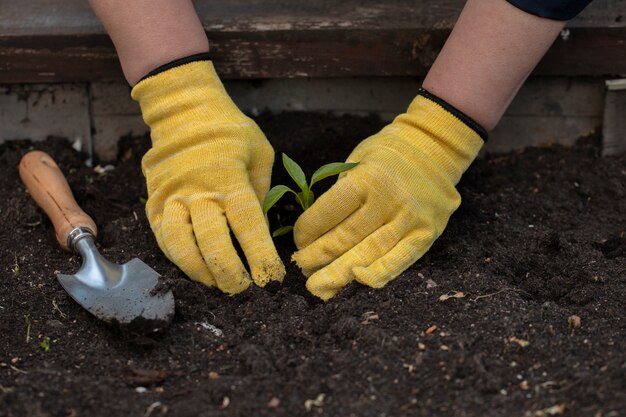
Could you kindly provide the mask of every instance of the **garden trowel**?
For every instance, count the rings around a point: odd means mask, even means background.
[[[58,241],[63,249],[80,253],[83,261],[79,271],[73,275],[57,274],[58,280],[71,297],[92,314],[104,321],[144,332],[158,331],[169,324],[174,314],[174,300],[172,292],[160,293],[156,291],[159,274],[139,259],[135,258],[122,265],[115,264],[105,259],[98,251],[94,242],[97,231],[94,221],[79,207],[61,170],[49,155],[40,151],[31,151],[22,157],[19,167],[20,176],[35,201],[45,212],[53,223]]]

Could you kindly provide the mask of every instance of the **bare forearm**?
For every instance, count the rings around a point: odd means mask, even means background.
[[[177,59],[197,53],[208,52],[209,46],[204,30],[190,0],[90,0],[91,6],[105,27],[115,46],[126,79],[132,85],[136,84],[140,78],[159,66]]]
[[[423,83],[425,89],[445,100],[472,118],[487,130],[493,129],[523,83],[553,42],[566,22],[546,19],[534,16],[518,9],[503,0],[468,0],[458,21]]]

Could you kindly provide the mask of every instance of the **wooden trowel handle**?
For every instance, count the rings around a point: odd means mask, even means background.
[[[95,235],[97,231],[94,221],[79,207],[61,170],[52,158],[43,151],[31,151],[24,155],[21,160],[19,166],[20,177],[34,200],[45,212],[51,220],[54,226],[57,239],[62,248],[66,250],[71,250],[68,246],[68,236],[75,228],[82,227],[90,229]]]

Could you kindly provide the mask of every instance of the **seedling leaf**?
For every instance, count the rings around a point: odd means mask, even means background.
[[[336,162],[324,165],[315,171],[313,175],[312,175],[310,187],[317,182],[330,176],[337,175],[341,173],[351,169],[355,167],[359,163],[346,163]]]
[[[266,195],[263,204],[263,213],[267,214],[268,211],[285,193],[290,192],[296,194],[292,189],[284,185],[278,185],[271,188]]]
[[[315,183],[330,176],[339,174],[355,167],[359,163],[330,163],[323,166],[316,170],[311,179],[311,183],[309,185],[303,171],[299,165],[284,153],[282,155],[283,165],[292,179],[297,184],[301,191],[297,192],[290,188],[284,185],[278,185],[269,190],[263,202],[262,210],[265,215],[271,209],[285,193],[289,192],[293,193],[297,202],[305,212],[315,201],[315,196],[310,187]],[[273,232],[271,236],[275,237],[283,235],[292,230],[294,226],[283,226]]]
[[[302,191],[307,191],[309,187],[308,187],[305,174],[299,165],[285,154],[283,152],[282,157],[283,165],[291,177],[296,183]]]
[[[291,225],[287,225],[289,226],[283,226],[275,230],[272,234],[273,237],[276,237],[281,236],[288,233],[292,230],[293,230],[293,226]]]

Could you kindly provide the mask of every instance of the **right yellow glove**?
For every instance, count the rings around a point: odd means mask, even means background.
[[[296,244],[299,249],[292,257],[308,278],[306,285],[310,292],[326,301],[354,280],[371,287],[380,288],[405,270],[425,253],[444,230],[451,214],[460,205],[460,197],[455,186],[480,149],[486,136],[482,128],[448,104],[423,91],[414,100],[407,111],[379,132],[360,143],[346,161],[359,163],[356,167],[340,175],[335,185],[318,199],[296,222],[294,232]]]
[[[239,258],[230,236],[231,229],[246,256],[254,283],[263,286],[271,280],[282,281],[285,270],[273,244],[260,204],[269,188],[274,154],[273,149],[257,125],[240,111],[226,93],[210,60],[181,61],[146,77],[133,88],[132,97],[139,102],[144,119],[151,129],[152,147],[142,159],[142,168],[147,181],[148,197],[146,213],[159,245],[167,257],[193,279],[231,294],[241,292],[250,285],[250,275]]]

